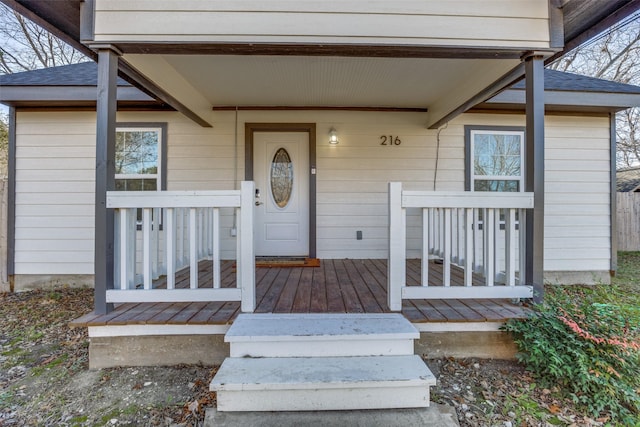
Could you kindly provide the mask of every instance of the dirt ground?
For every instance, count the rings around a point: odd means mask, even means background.
[[[191,366],[128,368],[88,370],[88,338],[84,329],[71,329],[66,325],[69,321],[91,310],[92,290],[61,289],[53,291],[38,291],[15,294],[0,294],[0,426],[46,425],[71,426],[196,426],[201,423],[206,408],[215,406],[215,394],[208,391],[208,385],[215,372],[214,366]],[[432,401],[451,405],[456,408],[461,426],[493,426],[508,427],[557,425],[574,426],[603,426],[607,419],[594,420],[579,413],[570,402],[558,397],[558,390],[550,390],[537,387],[533,378],[516,362],[506,361],[463,359],[439,359],[426,361],[438,379],[438,385],[432,389]]]

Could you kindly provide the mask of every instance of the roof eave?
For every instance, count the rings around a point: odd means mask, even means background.
[[[547,90],[545,92],[545,105],[550,106],[566,106],[600,108],[602,111],[621,110],[628,108],[640,106],[640,94],[624,93],[598,92]],[[488,100],[484,104],[502,104],[525,105],[525,90],[517,89],[508,89]]]
[[[48,106],[63,103],[67,105],[83,105],[87,102],[96,102],[97,96],[96,86],[3,86],[0,96],[0,103],[10,106],[33,105]],[[132,86],[119,86],[117,92],[117,98],[118,102],[132,102],[146,104],[159,104],[159,102]]]

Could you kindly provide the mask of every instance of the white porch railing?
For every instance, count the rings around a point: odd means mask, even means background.
[[[115,254],[114,288],[106,290],[106,301],[111,303],[134,302],[241,301],[241,311],[252,312],[255,308],[255,263],[253,243],[253,222],[254,182],[242,182],[241,190],[221,191],[107,192],[107,207],[115,210]],[[220,266],[220,208],[235,208],[237,216],[236,288],[221,287]],[[209,286],[199,288],[198,265],[201,260],[211,260],[214,273]],[[189,268],[189,288],[176,289],[176,273],[185,268]],[[153,289],[153,281],[166,274],[166,289]],[[137,220],[138,208],[142,210],[142,221]]]
[[[533,193],[451,192],[404,191],[400,182],[389,183],[389,231],[388,300],[391,311],[401,311],[402,299],[481,298],[532,298],[533,292],[532,287],[520,282],[526,265],[524,221],[525,209],[533,209]],[[422,239],[421,286],[406,286],[406,211],[409,207],[422,210]],[[442,285],[429,286],[429,257],[442,260]],[[464,269],[463,283],[456,286],[451,282],[452,265]],[[482,285],[474,284],[473,272],[484,278]]]

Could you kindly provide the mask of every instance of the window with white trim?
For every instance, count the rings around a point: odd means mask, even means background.
[[[524,140],[525,134],[523,128],[513,128],[470,126],[465,127],[467,154],[466,170],[467,174],[467,191],[487,191],[510,192],[524,191]]]
[[[120,191],[158,191],[164,189],[163,180],[163,160],[165,141],[166,126],[149,124],[121,124],[116,128],[115,173],[115,190]]]

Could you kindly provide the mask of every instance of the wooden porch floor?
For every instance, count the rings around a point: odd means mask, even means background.
[[[338,260],[322,260],[319,267],[273,267],[256,269],[256,313],[375,313],[388,312],[386,285],[386,260],[366,259],[362,260],[342,259]],[[77,327],[134,324],[219,325],[231,324],[240,311],[240,302],[194,302],[190,303],[130,303],[118,305],[113,312],[106,315],[97,315],[90,313],[72,322],[71,326]],[[527,309],[508,300],[445,299],[441,300],[419,300],[403,301],[402,314],[410,321],[416,323],[455,322],[493,322],[526,316]],[[224,261],[221,267],[221,277],[222,287],[235,287],[235,273],[234,262]],[[212,262],[204,261],[199,264],[199,286],[211,288],[212,284]],[[411,286],[420,284],[420,260],[407,260],[407,284]],[[430,286],[441,285],[442,268],[440,264],[430,263]],[[176,276],[176,287],[189,287],[189,273],[187,269]],[[463,271],[455,266],[452,272],[452,282],[462,283]],[[161,278],[153,284],[158,288],[166,287],[166,280]],[[473,281],[479,284],[480,278],[475,276]]]

